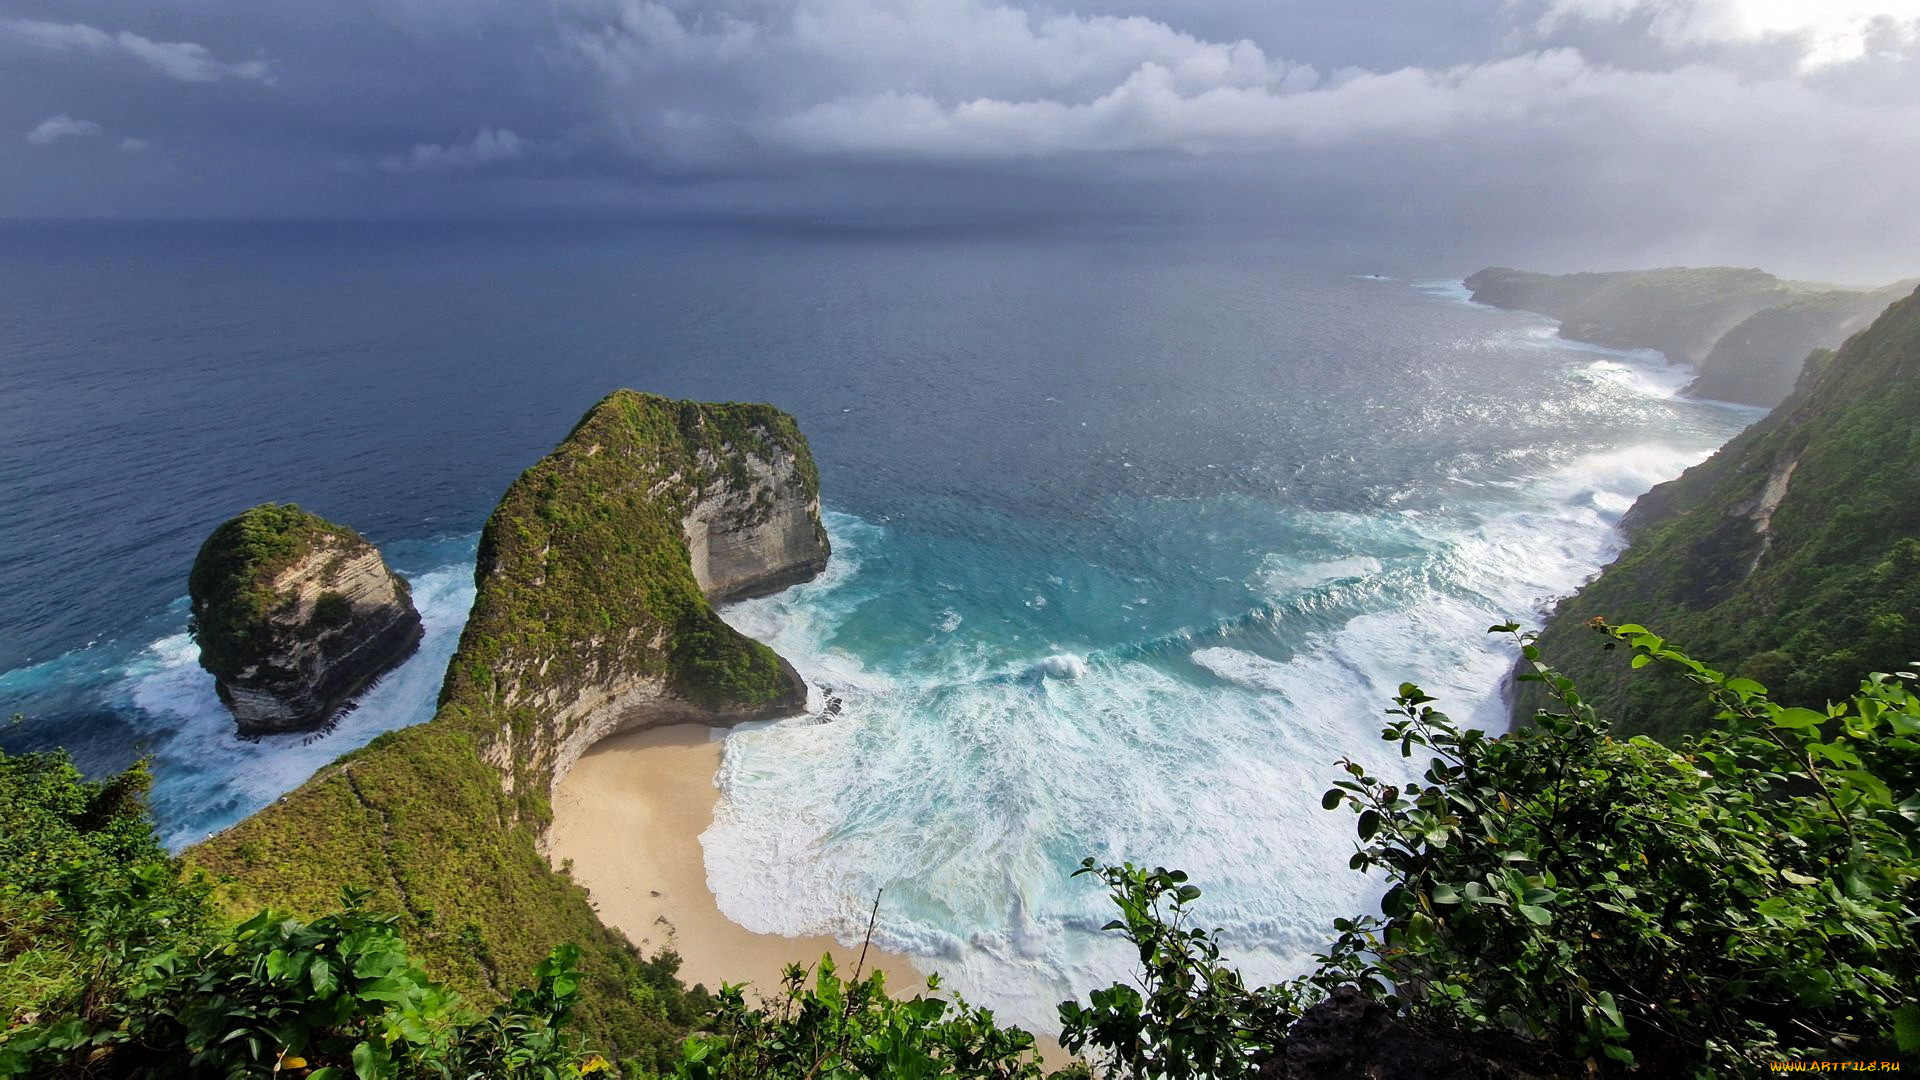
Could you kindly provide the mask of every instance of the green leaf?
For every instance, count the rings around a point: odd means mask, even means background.
[[[372,1043],[362,1040],[354,1046],[351,1052],[351,1057],[358,1080],[380,1080],[383,1074],[381,1055]]]
[[[1825,714],[1804,708],[1789,708],[1780,710],[1771,717],[1772,723],[1777,726],[1793,730],[1799,730],[1818,726],[1828,719]]]
[[[1596,1005],[1607,1019],[1616,1027],[1624,1027],[1623,1019],[1612,994],[1607,991],[1603,991],[1595,996]]]
[[[315,994],[323,998],[331,997],[339,986],[333,964],[323,957],[316,957],[309,970],[309,977]]]
[[[1322,807],[1326,810],[1331,810],[1337,807],[1343,799],[1343,793],[1338,789],[1330,789],[1322,797]]]
[[[1553,915],[1548,909],[1534,905],[1524,904],[1519,904],[1515,907],[1523,916],[1536,925],[1544,926],[1550,924],[1553,920]]]
[[[1886,783],[1872,773],[1862,770],[1842,770],[1835,774],[1844,779],[1849,787],[1859,791],[1875,805],[1881,807],[1891,807],[1893,803],[1892,793]]]
[[[1909,1003],[1893,1010],[1893,1032],[1898,1049],[1902,1053],[1910,1053],[1920,1049],[1920,1005]]]
[[[1381,822],[1381,816],[1376,810],[1368,809],[1361,814],[1358,820],[1357,827],[1359,838],[1363,841],[1369,840],[1378,832]]]

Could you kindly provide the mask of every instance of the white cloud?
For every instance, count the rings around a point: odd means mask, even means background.
[[[76,119],[62,113],[45,119],[26,134],[26,141],[35,145],[46,145],[64,138],[98,136],[102,130],[98,122]]]
[[[763,136],[801,150],[866,154],[891,153],[936,157],[1024,157],[1086,152],[1169,151],[1199,154],[1338,143],[1382,137],[1427,138],[1467,125],[1521,124],[1595,92],[1593,69],[1574,51],[1556,50],[1483,65],[1384,72],[1338,72],[1307,87],[1283,82],[1192,86],[1174,71],[1156,63],[1144,63],[1115,88],[1089,101],[974,99],[944,104],[929,95],[886,93],[820,104],[765,125]]]
[[[51,52],[75,52],[132,59],[172,79],[192,83],[210,83],[228,79],[272,83],[272,62],[262,59],[222,62],[203,46],[189,42],[160,42],[125,30],[114,34],[83,23],[66,24],[36,20],[10,19],[0,21],[0,39]]]
[[[522,158],[530,151],[532,145],[508,129],[482,128],[470,141],[450,144],[416,144],[408,153],[391,155],[380,160],[375,167],[385,172],[401,174],[474,168]]]
[[[118,144],[118,149],[123,152],[134,153],[146,150],[151,144],[149,140],[129,137],[121,140]]]
[[[1774,99],[1792,100],[1797,118],[1829,110],[1853,120],[1860,99],[1877,97],[1881,117],[1912,112],[1887,86],[1914,85],[1908,74],[1847,83],[1835,74],[1867,70],[1847,61],[1883,45],[1920,0],[1511,0],[1516,16],[1547,29],[1569,20],[1646,17],[1668,43],[1798,42],[1808,63],[1771,80],[1697,60],[1660,70],[1600,64],[1572,48],[1551,48],[1445,67],[1326,71],[1271,55],[1252,39],[1208,40],[1147,17],[1032,11],[1007,0],[717,0],[694,13],[658,0],[557,0],[562,37],[599,79],[608,115],[604,131],[618,149],[655,165],[725,166],[747,148],[775,154],[985,160],[1109,153],[1205,154],[1271,152],[1374,141],[1420,142],[1465,137],[1496,141],[1552,130],[1580,139],[1599,117],[1622,134],[1645,128],[1649,140],[1673,139],[1681,149],[1777,139],[1781,122],[1764,111]],[[1919,66],[1907,50],[1887,64],[1909,74]],[[1822,126],[1810,121],[1807,136],[1827,146]],[[1695,107],[1695,93],[1709,93],[1708,108]]]
[[[1800,46],[1802,69],[1810,71],[1866,57],[1876,35],[1890,29],[1904,30],[1909,37],[1920,24],[1920,0],[1551,0],[1540,27],[1549,31],[1566,22],[1578,19],[1619,22],[1634,18],[1647,18],[1651,35],[1670,45],[1748,44],[1783,38]]]

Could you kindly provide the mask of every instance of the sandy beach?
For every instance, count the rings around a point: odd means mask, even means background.
[[[708,886],[699,835],[710,825],[719,794],[713,782],[723,747],[703,725],[676,725],[611,737],[591,749],[563,781],[555,798],[552,859],[557,866],[571,859],[574,879],[588,889],[603,921],[622,930],[647,954],[672,944],[683,956],[682,979],[717,989],[722,982],[745,982],[769,994],[778,986],[781,971],[789,963],[813,964],[824,952],[832,954],[843,974],[850,974],[861,952],[826,937],[789,937],[751,932],[723,917]],[[924,978],[904,957],[869,948],[865,970],[884,970],[891,993],[908,997],[924,986]]]

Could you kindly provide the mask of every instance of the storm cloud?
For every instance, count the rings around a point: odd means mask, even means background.
[[[49,118],[80,116],[147,152],[121,155],[100,139],[96,161],[36,139],[0,147],[0,214],[389,213],[740,210],[762,213],[1096,213],[1335,221],[1359,230],[1423,229],[1433,238],[1583,232],[1612,239],[1622,257],[1771,262],[1876,275],[1896,269],[1920,241],[1920,220],[1905,210],[1920,169],[1920,0],[1480,0],[1250,5],[1212,0],[1118,0],[1077,8],[999,0],[351,0],[317,7],[242,0],[73,0],[0,11],[0,120],[28,132]]]

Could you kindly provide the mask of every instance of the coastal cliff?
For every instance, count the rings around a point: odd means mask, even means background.
[[[592,408],[559,446],[515,481],[483,528],[476,569],[477,596],[432,721],[382,736],[323,770],[275,805],[186,853],[190,862],[230,879],[222,897],[239,909],[268,903],[308,913],[327,909],[345,883],[373,888],[375,904],[402,913],[409,940],[432,974],[483,1000],[499,996],[558,942],[582,946],[582,1023],[594,1039],[618,1053],[640,1044],[659,1022],[634,1000],[639,961],[624,937],[600,924],[581,889],[545,859],[553,787],[590,745],[619,731],[684,720],[720,725],[793,714],[805,708],[806,686],[787,662],[721,621],[709,599],[769,591],[816,574],[829,556],[811,453],[791,417],[769,406],[683,402],[619,390]]]
[[[1835,348],[1914,287],[1912,281],[1875,290],[1855,290],[1785,281],[1763,271],[1746,268],[1681,268],[1553,275],[1493,266],[1471,275],[1465,282],[1475,301],[1503,308],[1536,312],[1561,320],[1560,337],[1609,347],[1657,349],[1673,361],[1695,368],[1697,377],[1685,390],[1691,396],[1771,408],[1791,392],[1806,353],[1815,348]]]
[[[1833,349],[1864,328],[1893,303],[1914,289],[1916,283],[1911,281],[1868,292],[1833,290],[1807,294],[1757,312],[1724,333],[1697,366],[1698,377],[1684,391],[1697,398],[1767,407],[1785,401],[1799,379],[1805,358],[1816,349]]]
[[[386,566],[378,551],[356,532],[290,505],[267,504],[249,509],[217,527],[200,549],[188,583],[201,665],[216,677],[217,693],[233,714],[240,733],[250,735],[306,729],[326,724],[368,685],[412,654],[424,632],[406,582]]]
[[[1643,496],[1621,522],[1632,542],[1617,561],[1557,608],[1538,640],[1549,661],[1572,677],[1586,697],[1626,731],[1670,736],[1705,727],[1709,714],[1679,679],[1645,672],[1629,680],[1625,657],[1608,650],[1583,624],[1595,617],[1650,626],[1718,669],[1762,682],[1782,701],[1813,707],[1846,696],[1868,672],[1897,670],[1920,655],[1920,502],[1913,497],[1920,457],[1920,299],[1920,292],[1894,304],[1836,353],[1815,352],[1790,398],[1703,463]],[[1539,702],[1537,687],[1517,696],[1516,718],[1524,719]]]

